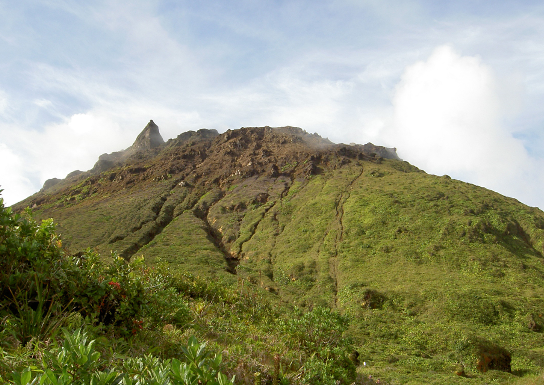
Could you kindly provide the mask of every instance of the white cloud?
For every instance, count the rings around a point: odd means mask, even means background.
[[[77,114],[59,124],[50,124],[40,131],[19,129],[9,126],[0,127],[3,134],[3,142],[0,148],[0,182],[4,191],[5,200],[7,204],[13,204],[40,189],[45,181],[50,178],[63,178],[70,172],[76,169],[87,170],[91,168],[97,160],[99,155],[105,151],[111,152],[127,147],[127,133],[120,128],[118,124],[105,117],[92,113],[86,114]]]
[[[8,107],[8,99],[6,94],[4,91],[0,90],[0,114],[3,115],[6,111]]]
[[[1,196],[4,200],[5,205],[9,206],[30,195],[36,191],[32,183],[25,175],[27,175],[27,171],[24,166],[23,160],[16,154],[4,143],[0,143],[0,189],[4,190],[1,194]]]
[[[339,114],[341,110],[341,102],[350,91],[351,85],[349,81],[314,80],[305,81],[289,73],[282,73],[268,79],[268,84],[276,90],[281,96],[272,110],[263,118],[273,126],[291,125],[318,131],[325,135],[334,134],[333,129],[340,119]],[[337,131],[336,136],[340,137]]]
[[[59,123],[51,123],[40,130],[24,129],[6,125],[0,126],[4,143],[0,143],[0,184],[4,190],[3,196],[7,205],[11,205],[38,191],[46,180],[52,178],[63,178],[69,173],[77,169],[84,171],[91,169],[101,154],[122,150],[130,146],[150,119],[154,119],[160,126],[165,141],[188,129],[201,128],[200,118],[197,113],[175,111],[157,106],[148,105],[145,101],[134,100],[130,105],[119,104],[112,106],[112,110],[100,109],[91,112],[75,114]]]
[[[540,160],[530,158],[521,141],[513,137],[511,132],[503,124],[504,113],[507,109],[501,97],[504,93],[493,71],[477,57],[462,56],[447,45],[436,48],[427,61],[417,62],[406,69],[394,92],[392,122],[379,134],[383,141],[396,147],[400,156],[428,172],[440,175],[444,174],[489,188],[504,194],[518,197],[530,204],[541,203],[537,191],[543,184],[538,172]],[[507,101],[512,99],[511,94]]]
[[[99,155],[105,152],[117,151],[128,147],[131,143],[126,130],[122,129],[117,122],[113,121],[106,116],[91,113],[75,114],[63,123],[48,125],[43,132],[32,134],[31,139],[26,141],[26,146],[33,164],[39,165],[40,184],[52,177],[63,178],[70,172],[76,169],[85,170],[92,168]]]
[[[257,79],[244,87],[215,94],[203,96],[202,100],[208,101],[208,112],[210,116],[208,120],[214,128],[238,128],[242,126],[284,126],[288,125],[300,127],[308,131],[316,132],[333,140],[344,140],[351,132],[350,128],[343,124],[343,113],[345,100],[353,91],[353,83],[350,79],[345,81],[322,79],[305,79],[301,75],[308,67],[294,65],[277,71],[273,71],[262,78]]]
[[[53,107],[53,103],[49,100],[45,99],[36,99],[35,101],[34,99],[34,104],[38,106],[39,107],[47,109]]]

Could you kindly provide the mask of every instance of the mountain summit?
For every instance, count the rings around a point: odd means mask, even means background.
[[[159,127],[151,119],[142,132],[139,134],[134,143],[130,148],[136,150],[145,150],[161,146],[165,143],[159,131]]]
[[[112,168],[120,166],[126,162],[130,162],[131,158],[141,159],[156,155],[156,153],[165,143],[159,131],[159,127],[151,120],[137,137],[132,146],[124,150],[107,154],[102,154],[90,172],[94,174],[100,173]],[[46,187],[44,184],[44,190]]]

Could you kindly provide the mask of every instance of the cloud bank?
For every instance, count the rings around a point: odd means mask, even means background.
[[[393,114],[380,136],[383,141],[396,146],[400,157],[431,173],[440,175],[447,174],[453,177],[498,191],[506,195],[517,196],[525,201],[536,205],[539,201],[538,190],[544,185],[538,171],[541,160],[530,157],[521,140],[516,138],[503,122],[509,113],[510,105],[516,98],[500,84],[492,69],[484,64],[479,57],[462,56],[449,46],[437,47],[426,61],[420,61],[406,68],[395,90],[392,100]]]

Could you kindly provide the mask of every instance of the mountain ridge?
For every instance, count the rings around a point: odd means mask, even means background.
[[[76,171],[69,174],[65,180],[46,181],[42,190],[15,207],[27,205],[36,209],[48,203],[49,195],[56,195],[65,187],[82,180],[88,180],[91,186],[99,175],[117,168],[121,172],[111,172],[107,179],[115,185],[110,192],[129,187],[133,184],[170,180],[173,174],[177,176],[172,186],[198,186],[203,179],[203,187],[207,188],[212,185],[222,188],[229,184],[231,178],[247,178],[257,175],[265,175],[271,178],[288,176],[292,179],[307,178],[320,173],[329,156],[340,157],[340,166],[354,159],[380,162],[384,158],[398,159],[396,150],[370,144],[354,145],[335,144],[317,134],[310,134],[299,128],[289,126],[276,128],[267,127],[250,127],[227,131],[221,135],[215,130],[203,129],[185,132],[164,143],[158,127],[152,119],[137,138],[132,146],[122,151],[101,155],[92,169],[86,172]],[[171,207],[144,237],[124,249],[118,250],[122,256],[128,258],[147,243],[174,218]],[[207,231],[231,266],[240,252],[226,250],[224,245],[232,242],[218,235],[218,230],[207,224]],[[207,208],[196,208],[194,213],[206,223]],[[141,166],[142,162],[149,161],[158,157],[161,164],[157,167]],[[69,193],[68,202],[73,202],[81,197],[79,188]],[[124,240],[125,235],[115,235],[108,240],[109,244]],[[151,211],[161,210],[166,199],[161,199]],[[96,194],[98,190],[89,186],[83,194]],[[266,200],[267,193],[261,192],[259,200]],[[170,160],[161,162],[160,154]],[[143,225],[137,225],[133,232],[141,229]]]

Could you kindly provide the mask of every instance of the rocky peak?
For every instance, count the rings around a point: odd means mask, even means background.
[[[107,154],[102,154],[94,166],[90,171],[93,174],[99,173],[120,165],[132,157],[137,156],[141,156],[149,150],[157,148],[164,145],[165,143],[159,131],[159,127],[151,120],[137,137],[132,146],[124,150]]]
[[[131,149],[136,150],[145,150],[161,146],[165,143],[159,131],[159,127],[151,119],[142,132],[139,134],[134,143],[131,147]]]
[[[212,139],[220,135],[215,129],[200,129],[197,131],[188,131],[181,134],[177,136],[177,137],[173,142],[178,145],[183,144],[189,142],[194,142],[202,140]]]

